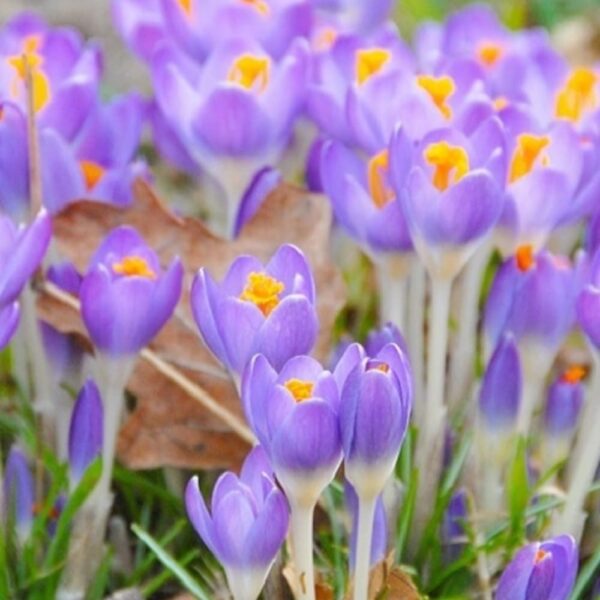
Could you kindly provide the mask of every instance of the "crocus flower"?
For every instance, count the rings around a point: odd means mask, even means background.
[[[516,424],[521,394],[522,378],[519,354],[513,336],[508,333],[503,335],[497,345],[485,371],[479,395],[479,413],[483,428],[487,436],[491,433],[509,433],[513,431]]]
[[[229,585],[235,600],[254,600],[258,597],[270,569],[287,533],[289,516],[289,508],[285,497],[275,484],[269,460],[261,447],[257,445],[246,458],[239,477],[230,472],[223,474],[218,480],[213,491],[210,514],[198,486],[198,477],[193,477],[186,487],[185,502],[188,516],[197,533],[225,568]]]
[[[500,578],[495,596],[495,600],[567,600],[573,588],[578,564],[578,550],[574,540],[571,536],[561,535],[543,542],[535,542],[527,545],[519,550]]]
[[[91,463],[102,452],[103,430],[103,410],[102,401],[97,387],[93,380],[88,379],[80,391],[72,411],[69,434],[69,461],[71,481],[73,486],[75,486]]]
[[[33,521],[35,496],[34,491],[34,481],[26,457],[17,446],[13,446],[9,453],[5,468],[3,487],[5,519],[13,522],[20,540],[24,540],[29,532]]]
[[[585,368],[576,365],[566,370],[561,376],[554,381],[549,390],[544,415],[544,430],[546,434],[554,438],[568,437],[575,431],[583,402],[583,390],[582,380],[586,373]]]
[[[139,234],[132,227],[122,226],[112,231],[105,239],[93,257],[81,285],[80,296],[82,317],[94,344],[104,353],[110,356],[133,356],[150,342],[171,316],[180,297],[184,270],[178,258],[174,259],[166,271],[162,272],[157,255],[145,243]]]
[[[217,284],[205,268],[200,269],[193,282],[191,297],[193,314],[204,341],[215,356],[233,372],[241,374],[249,359],[256,353],[263,353],[275,369],[280,369],[287,360],[296,355],[310,352],[316,339],[318,325],[315,307],[315,291],[313,277],[307,260],[299,249],[291,245],[282,245],[265,266],[253,256],[240,256],[233,262],[221,283]]]
[[[340,417],[346,476],[360,497],[369,493],[376,495],[381,492],[394,467],[409,421],[412,403],[412,385],[410,367],[406,356],[396,344],[388,344],[373,358],[364,358],[347,377],[341,392]]]
[[[92,45],[85,45],[83,39],[76,31],[70,29],[50,28],[41,18],[29,13],[22,13],[7,24],[0,33],[0,97],[14,101],[25,114],[27,106],[25,88],[26,60],[31,70],[33,85],[33,103],[39,129],[51,128],[67,140],[73,139],[87,115],[96,97],[101,67],[101,58],[99,49]]]
[[[350,0],[313,0],[316,9],[321,12],[320,18],[322,19],[337,31],[351,33],[367,33],[377,28],[390,18],[393,4],[392,0],[371,0],[367,2]]]
[[[475,249],[496,223],[502,211],[505,168],[503,148],[504,138],[502,127],[497,119],[491,118],[481,123],[469,137],[456,130],[439,130],[426,136],[414,151],[412,143],[401,128],[397,129],[390,144],[389,159],[392,186],[401,202],[416,250],[432,275],[451,278],[457,274]]]
[[[17,227],[13,223],[10,218],[0,216],[0,307],[5,307],[17,300],[24,286],[39,266],[45,254],[49,244],[52,230],[50,216],[43,210],[37,216],[30,225]]]
[[[444,514],[444,518],[441,527],[441,532],[443,543],[443,549],[444,561],[446,565],[450,564],[458,559],[465,547],[466,530],[466,526],[469,513],[468,496],[465,489],[459,489],[452,497]]]

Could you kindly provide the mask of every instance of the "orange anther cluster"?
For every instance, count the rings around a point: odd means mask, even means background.
[[[510,166],[509,175],[510,184],[531,172],[539,158],[543,164],[546,165],[548,161],[547,156],[542,152],[550,143],[548,136],[539,136],[526,133],[518,136],[517,141],[517,146],[514,152]]]
[[[297,402],[301,402],[312,397],[314,386],[315,385],[311,382],[295,378],[291,378],[284,383],[284,387],[289,391]]]
[[[104,175],[105,169],[100,165],[94,161],[82,160],[79,164],[81,172],[82,173],[87,191],[90,191],[97,185]]]
[[[270,61],[268,57],[258,56],[248,54],[244,54],[236,59],[231,68],[228,76],[228,80],[238,84],[247,89],[256,89],[261,92],[268,86],[269,80]]]
[[[573,385],[579,383],[585,376],[587,372],[585,367],[581,365],[573,365],[566,370],[561,377],[561,381]]]
[[[494,66],[502,56],[504,52],[503,48],[500,44],[492,42],[484,42],[478,47],[477,54],[479,61],[488,67]]]
[[[395,195],[393,190],[387,182],[387,174],[389,166],[389,155],[387,150],[383,150],[370,159],[367,168],[367,175],[369,191],[373,202],[378,208],[382,208],[394,199]]]
[[[279,296],[284,290],[284,284],[276,279],[264,273],[253,272],[248,275],[247,285],[240,296],[240,299],[255,304],[266,317],[278,306],[280,300]]]
[[[425,161],[434,167],[432,179],[432,183],[438,190],[443,191],[447,189],[450,185],[458,182],[469,172],[469,158],[465,149],[459,146],[454,146],[445,141],[430,144],[425,150],[424,155]]]
[[[573,70],[569,76],[564,87],[559,92],[556,99],[555,113],[556,117],[567,119],[573,121],[579,121],[586,112],[595,109],[598,105],[598,99],[595,88],[599,80],[598,75],[591,70],[583,67],[580,67]]]
[[[391,57],[390,51],[383,48],[372,48],[370,49],[361,49],[356,52],[356,79],[358,83],[362,85],[375,75],[381,71],[386,64],[390,61]]]
[[[119,262],[113,264],[112,267],[114,273],[129,277],[136,276],[151,279],[157,278],[155,273],[144,258],[137,256],[126,256]]]
[[[535,264],[534,249],[531,244],[523,244],[518,247],[515,253],[515,259],[517,266],[520,271],[525,272],[529,271]]]
[[[450,107],[447,103],[448,99],[451,97],[455,90],[455,84],[452,78],[448,76],[436,77],[425,75],[421,75],[417,77],[417,84],[427,92],[436,106],[445,118],[449,119],[452,115],[452,111]]]

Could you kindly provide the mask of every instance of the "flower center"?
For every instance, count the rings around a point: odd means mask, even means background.
[[[578,383],[585,377],[586,373],[586,369],[581,365],[573,365],[566,370],[561,377],[561,381],[569,384],[574,385]]]
[[[517,146],[514,152],[511,163],[509,173],[509,182],[511,183],[530,173],[539,158],[543,166],[547,166],[549,160],[547,155],[541,151],[548,146],[551,140],[546,136],[538,136],[526,133],[518,136],[517,141]]]
[[[139,256],[132,255],[124,257],[121,261],[113,264],[112,267],[114,273],[128,277],[136,276],[151,279],[156,279],[156,275],[145,259]]]
[[[492,103],[495,110],[499,112],[505,108],[509,105],[509,102],[507,98],[503,96],[498,96],[500,97],[495,98]]]
[[[319,31],[314,40],[314,46],[315,50],[320,51],[325,51],[330,49],[334,44],[336,40],[338,35],[336,30],[330,27],[326,27]]]
[[[268,316],[276,307],[279,303],[280,299],[280,294],[284,291],[285,285],[276,279],[264,273],[251,272],[248,276],[247,283],[240,297],[241,300],[250,302],[254,304],[260,309],[264,316]]]
[[[105,169],[99,164],[93,161],[83,160],[79,162],[79,166],[84,179],[85,184],[87,191],[90,191],[97,185],[104,175]]]
[[[250,6],[262,15],[265,16],[269,15],[270,11],[270,8],[268,4],[265,0],[240,0],[245,4]]]
[[[176,0],[177,3],[186,16],[187,18],[191,18],[193,9],[193,0]]]
[[[315,385],[311,382],[295,378],[291,378],[284,383],[284,387],[292,394],[296,402],[301,402],[312,397],[314,386]]]
[[[367,170],[368,185],[370,194],[373,202],[377,208],[381,209],[394,199],[395,195],[393,190],[389,185],[387,181],[387,176],[389,165],[389,155],[387,150],[383,150],[371,158],[368,163]]]
[[[493,67],[502,56],[504,52],[503,48],[500,44],[493,42],[487,41],[480,44],[477,50],[477,56],[480,62],[487,67]]]
[[[452,111],[447,101],[453,94],[455,90],[455,85],[453,79],[448,76],[435,77],[427,75],[421,75],[417,77],[417,83],[430,97],[433,102],[445,118],[448,119],[452,117]]]
[[[564,87],[559,92],[556,100],[555,113],[556,117],[576,121],[580,120],[586,111],[592,110],[598,106],[598,98],[595,92],[595,87],[598,82],[598,76],[590,69],[580,67],[573,70],[569,76]]]
[[[13,98],[18,98],[19,94],[20,84],[25,83],[28,69],[31,73],[31,80],[34,112],[39,112],[50,101],[50,86],[48,78],[41,69],[43,62],[43,58],[37,51],[40,45],[40,40],[38,36],[29,36],[23,40],[23,54],[10,56],[6,59],[8,63],[15,71],[15,77],[10,85],[10,92]]]
[[[550,553],[539,548],[536,552],[534,559],[534,564],[538,564],[550,556]]]
[[[228,77],[228,81],[238,84],[247,89],[256,89],[261,92],[265,90],[269,82],[269,78],[270,62],[269,58],[248,54],[244,54],[235,60],[230,70]]]
[[[535,264],[535,260],[534,256],[533,247],[531,244],[524,244],[519,246],[516,250],[515,254],[515,258],[518,269],[522,272],[526,272],[530,270]]]
[[[450,185],[458,182],[469,172],[469,158],[465,149],[459,146],[454,146],[445,141],[442,141],[428,145],[424,152],[424,158],[426,162],[434,167],[432,179],[432,183],[438,190],[443,191],[447,189]]]
[[[373,48],[369,49],[361,49],[356,52],[356,79],[359,85],[362,85],[375,75],[381,71],[391,58],[391,53],[387,49],[381,48]]]

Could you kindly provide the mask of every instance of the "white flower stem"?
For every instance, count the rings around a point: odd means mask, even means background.
[[[378,282],[380,302],[380,322],[382,325],[388,322],[392,322],[403,332],[406,320],[407,269],[408,265],[407,258],[401,255],[392,255],[383,257],[377,261],[375,265]]]
[[[483,277],[489,256],[488,244],[484,243],[483,247],[479,248],[468,262],[460,281],[460,300],[457,318],[457,332],[452,344],[453,348],[451,359],[448,386],[448,403],[451,410],[456,408],[465,401],[474,378],[474,360],[476,350],[479,296]]]
[[[544,386],[543,378],[539,378],[535,377],[530,374],[524,373],[524,377],[523,384],[521,402],[518,415],[516,428],[518,433],[526,437],[529,432],[533,415],[536,405],[541,397]]]
[[[444,399],[444,392],[446,369],[446,354],[448,335],[448,321],[452,278],[443,278],[433,277],[431,281],[431,301],[428,333],[427,374],[427,393],[422,426],[419,432],[415,459],[419,474],[419,483],[413,527],[413,542],[420,540],[428,519],[431,515],[436,496],[438,483],[442,468],[444,431],[446,410]]]
[[[363,498],[359,498],[358,531],[356,553],[355,573],[354,582],[354,600],[368,600],[369,575],[370,571],[370,559],[376,503],[376,497]]]
[[[291,531],[294,563],[298,579],[298,598],[301,600],[315,600],[315,587],[313,557],[313,517],[315,505],[297,503],[292,501],[291,504]]]
[[[423,421],[424,388],[424,326],[426,286],[426,275],[425,270],[419,258],[415,255],[411,260],[409,286],[407,324],[407,342],[413,375],[414,391],[414,400],[413,405],[415,420],[418,427]]]
[[[564,534],[571,534],[579,544],[581,539],[586,518],[586,514],[584,508],[587,495],[590,487],[593,483],[596,471],[600,462],[600,435],[595,432],[580,439],[581,447],[575,455],[577,462],[573,464],[565,502],[563,509],[555,518],[552,529],[555,535]],[[590,423],[597,424],[600,420],[600,404],[596,403],[597,397],[595,396],[590,398],[594,404],[594,409],[589,411]],[[595,351],[595,365],[598,359],[597,351]]]
[[[262,589],[267,575],[271,567],[263,569],[259,568],[247,568],[243,569],[237,568],[226,568],[226,572],[228,585],[234,600],[256,600]]]

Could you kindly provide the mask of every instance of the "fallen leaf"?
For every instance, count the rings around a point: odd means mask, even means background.
[[[241,254],[253,254],[265,262],[282,243],[295,243],[306,253],[315,274],[318,298],[317,307],[321,326],[316,355],[322,358],[328,353],[333,322],[343,304],[344,292],[341,277],[329,258],[330,207],[322,198],[285,184],[273,191],[236,240],[226,241],[214,235],[197,219],[175,217],[161,202],[145,182],[137,181],[134,188],[135,202],[125,211],[105,204],[83,201],[70,205],[54,219],[54,235],[59,252],[83,272],[100,242],[109,231],[121,224],[133,225],[159,255],[162,264],[166,266],[175,255],[180,256],[186,271],[183,296],[175,315],[150,345],[152,356],[181,375],[242,423],[243,415],[235,388],[226,373],[202,343],[191,315],[189,304],[189,291],[194,273],[203,265],[217,278],[221,278],[234,258]],[[200,469],[237,467],[247,452],[249,444],[225,422],[207,409],[148,360],[139,360],[127,387],[136,399],[135,409],[128,417],[120,433],[118,451],[121,461],[130,468],[139,469],[167,466]],[[85,329],[76,310],[47,294],[42,294],[38,306],[41,318],[63,332],[85,335]]]

